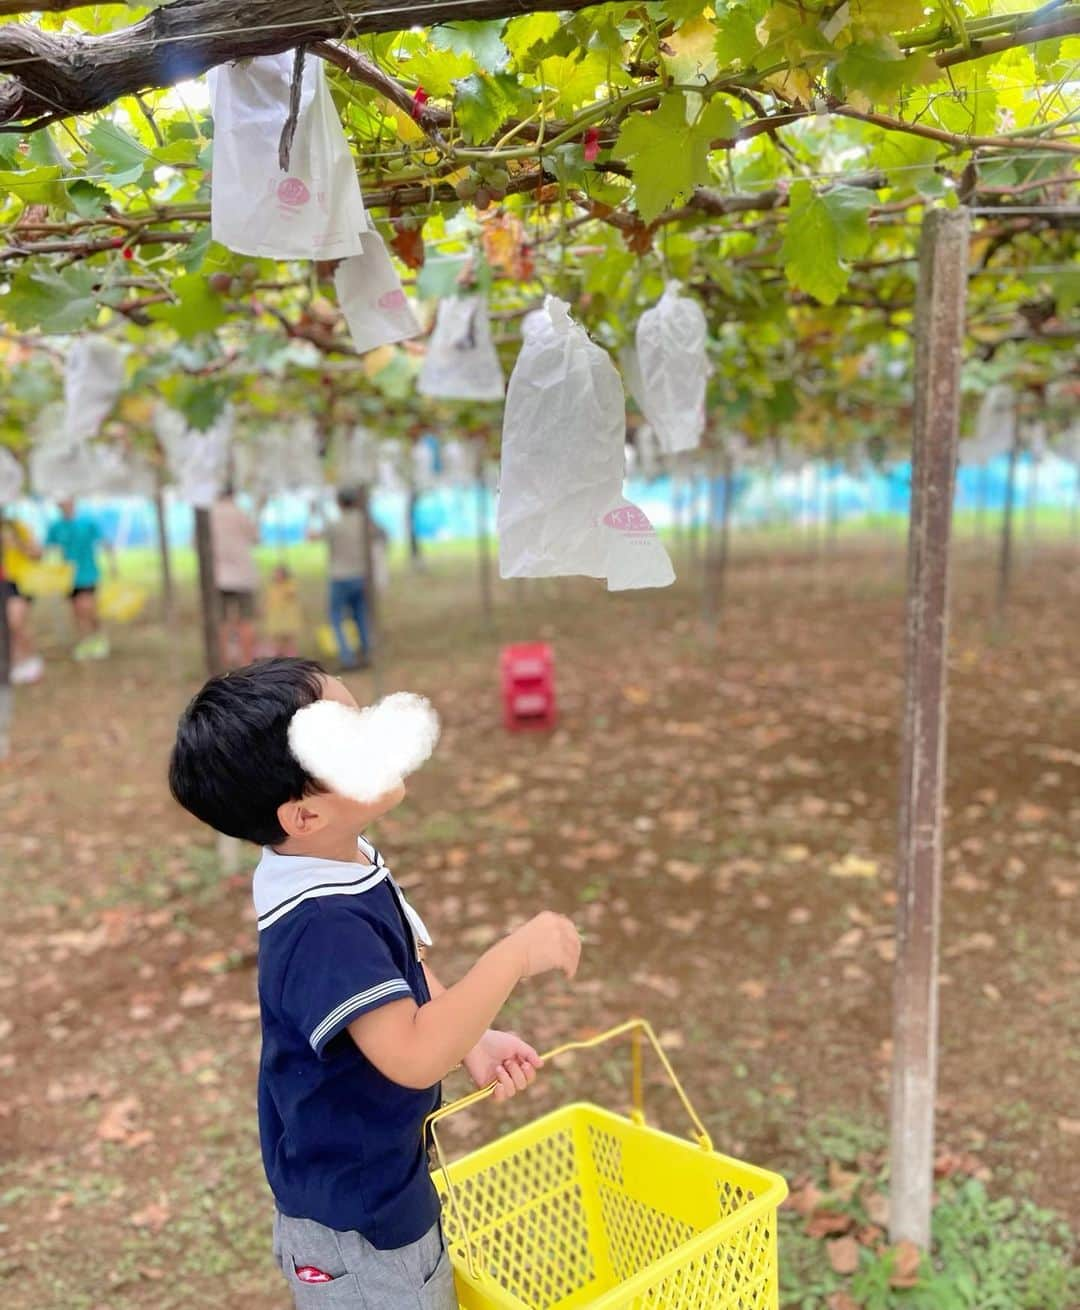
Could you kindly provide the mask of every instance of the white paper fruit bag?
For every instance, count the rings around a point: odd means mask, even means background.
[[[24,476],[22,467],[12,452],[0,446],[0,506],[12,503],[20,497],[24,483]]]
[[[299,115],[286,173],[279,166],[279,142],[288,114],[294,55],[288,52],[218,66],[208,73],[214,129],[211,217],[212,237],[237,253],[280,259],[336,259],[359,255],[363,248],[360,237],[368,227],[355,165],[326,82],[323,60],[309,55],[304,64]]]
[[[374,229],[363,236],[363,253],[344,260],[335,271],[335,285],[339,304],[345,316],[355,349],[363,353],[419,335],[421,331],[381,236]]]
[[[663,450],[675,453],[696,448],[700,443],[705,423],[705,391],[709,368],[706,353],[706,320],[698,303],[680,295],[680,283],[674,282],[668,284],[659,302],[640,317],[636,332],[636,354],[640,380],[635,380],[634,393]]]
[[[124,355],[117,345],[108,340],[89,335],[78,339],[73,343],[67,357],[64,378],[65,416],[65,437],[72,442],[88,440],[98,434],[116,402],[124,385],[125,373]]]
[[[200,431],[189,428],[183,415],[165,406],[158,406],[154,416],[154,428],[176,487],[177,497],[196,508],[209,508],[220,495],[227,479],[228,459],[232,433],[232,413],[227,408],[208,430]]]
[[[434,398],[468,400],[499,400],[504,394],[504,377],[491,336],[486,295],[475,294],[444,299],[439,302],[436,319],[416,386],[420,393]]]
[[[667,585],[675,580],[670,560],[645,514],[621,496],[625,465],[625,400],[620,378],[608,355],[569,316],[567,303],[548,296],[543,313],[532,316],[509,384],[503,428],[501,481],[498,522],[501,577],[542,577],[577,574],[607,578],[610,590]]]

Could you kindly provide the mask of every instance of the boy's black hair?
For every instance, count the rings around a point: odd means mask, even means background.
[[[319,790],[319,786],[292,756],[288,743],[288,729],[295,711],[323,697],[325,671],[316,661],[273,657],[209,680],[181,715],[170,760],[169,783],[173,797],[195,816],[219,832],[261,845],[275,845],[287,837],[276,816],[279,805]]]

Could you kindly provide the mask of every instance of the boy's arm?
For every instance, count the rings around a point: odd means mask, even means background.
[[[572,978],[580,955],[580,940],[570,920],[546,911],[488,950],[456,985],[432,994],[432,1000],[419,1008],[412,1000],[394,1001],[362,1015],[347,1026],[356,1046],[386,1077],[404,1086],[421,1089],[434,1085],[462,1061],[479,1042],[520,979],[558,968]]]
[[[461,1062],[478,1089],[496,1083],[494,1099],[499,1101],[511,1098],[519,1091],[524,1091],[533,1081],[542,1061],[535,1049],[513,1033],[488,1028]],[[433,1001],[447,990],[433,972],[425,961],[422,965]]]

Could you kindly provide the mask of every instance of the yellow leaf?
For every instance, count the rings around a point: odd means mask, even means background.
[[[410,144],[424,139],[424,133],[412,117],[395,104],[388,101],[384,103],[384,112],[396,122],[398,139],[405,143]]]
[[[385,368],[392,361],[394,354],[394,347],[389,345],[380,347],[364,355],[362,366],[365,373],[369,378],[373,378]]]

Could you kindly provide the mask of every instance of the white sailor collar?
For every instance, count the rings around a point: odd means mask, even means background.
[[[362,894],[389,880],[418,945],[431,946],[431,938],[423,921],[397,885],[377,848],[365,838],[359,837],[358,848],[371,860],[370,864],[347,862],[301,855],[284,855],[266,845],[253,877],[253,896],[259,932],[264,931],[305,901],[319,897]]]

